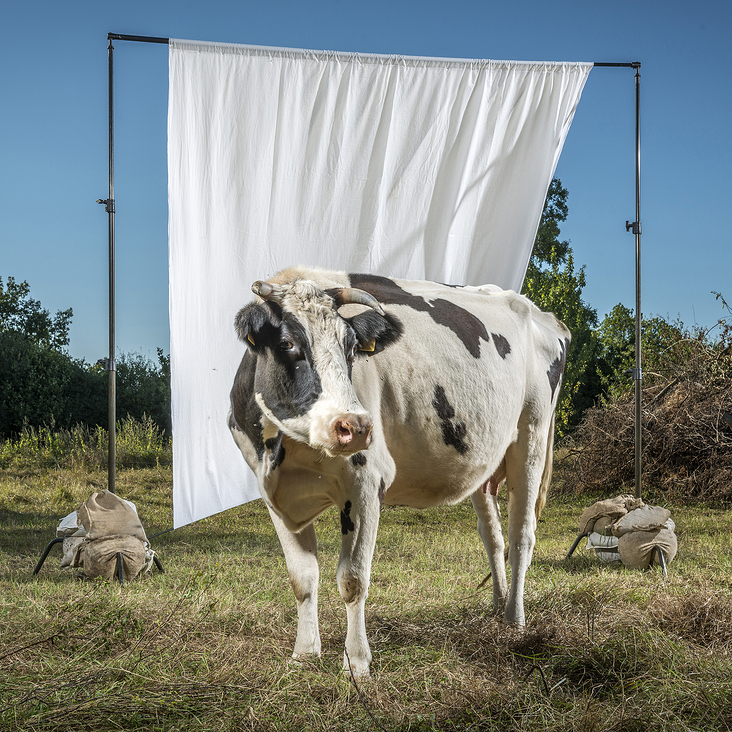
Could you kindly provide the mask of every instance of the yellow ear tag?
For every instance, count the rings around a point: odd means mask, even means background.
[[[247,340],[252,344],[250,345],[254,346],[256,345],[251,335],[252,334],[247,334]]]
[[[375,350],[376,342],[374,338],[367,343],[358,349],[362,352],[373,353]]]

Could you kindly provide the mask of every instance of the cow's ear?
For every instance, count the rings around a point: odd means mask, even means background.
[[[347,320],[355,332],[357,340],[359,353],[367,355],[378,353],[396,341],[401,337],[403,329],[399,319],[388,313],[383,316],[372,310],[368,310]]]
[[[238,337],[256,352],[261,351],[268,342],[270,342],[274,331],[279,328],[281,321],[277,307],[267,303],[256,303],[251,303],[240,310],[237,314],[234,322]]]

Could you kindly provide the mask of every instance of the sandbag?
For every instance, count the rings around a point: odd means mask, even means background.
[[[610,535],[606,535],[596,532],[591,532],[588,537],[586,550],[594,550],[599,560],[608,563],[621,561],[617,549],[619,541],[617,537]]]
[[[109,491],[94,492],[78,510],[78,521],[86,530],[89,539],[93,540],[115,535],[127,535],[134,536],[143,542],[147,542],[147,538],[134,506],[129,502],[125,501]]]
[[[616,520],[609,516],[603,516],[596,520],[592,529],[593,533],[604,535],[611,535],[611,528]]]
[[[615,520],[624,516],[629,511],[643,505],[642,501],[630,495],[620,495],[614,498],[602,500],[596,503],[584,510],[580,518],[580,533],[585,533],[593,530],[596,521],[601,518],[608,517]]]
[[[671,513],[668,509],[647,505],[641,507],[629,512],[615,523],[612,528],[612,531],[615,536],[620,537],[630,532],[645,532],[659,530],[670,519]]]
[[[81,567],[88,578],[100,576],[110,579],[117,576],[118,567],[117,554],[121,555],[125,580],[130,580],[151,568],[155,555],[150,546],[134,505],[106,490],[95,493],[76,511],[63,518],[57,530],[57,535],[64,537],[62,567]]]
[[[80,559],[79,556],[86,538],[85,534],[78,536],[65,536],[61,547],[63,552],[60,568],[81,566],[83,560]]]
[[[83,549],[83,570],[87,577],[94,577],[101,576],[107,579],[116,578],[117,568],[117,554],[121,554],[124,574],[124,579],[128,581],[134,578],[146,567],[146,547],[137,537],[129,535],[118,535],[101,538],[88,542]]]
[[[80,562],[78,558],[80,547],[87,535],[86,529],[78,523],[78,511],[72,511],[60,521],[56,531],[57,538],[63,538],[62,549],[62,560],[59,568],[80,566]]]
[[[677,539],[673,530],[663,528],[656,531],[630,531],[621,536],[618,541],[618,550],[621,560],[626,567],[634,569],[644,569],[650,566],[651,562],[659,563],[657,554],[652,550],[658,546],[663,552],[666,564],[670,563],[674,558],[677,552]]]

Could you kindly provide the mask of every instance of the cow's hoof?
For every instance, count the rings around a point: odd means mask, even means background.
[[[343,673],[348,680],[352,679],[358,682],[367,681],[371,679],[369,662],[364,661],[360,661],[357,659],[350,659],[344,657]]]
[[[514,628],[521,630],[525,629],[526,625],[524,618],[516,619],[509,618],[504,616],[503,623],[508,626]]]
[[[498,618],[503,618],[505,614],[505,608],[506,604],[505,601],[500,601],[496,602],[495,600],[489,605],[490,613],[494,616]]]
[[[348,667],[343,669],[343,674],[346,680],[355,682],[361,684],[359,683],[369,682],[372,678],[368,667],[357,672],[355,669],[349,668]]]
[[[302,664],[302,662],[310,660],[319,658],[321,654],[320,651],[313,651],[315,652],[303,653],[293,652],[290,662]]]

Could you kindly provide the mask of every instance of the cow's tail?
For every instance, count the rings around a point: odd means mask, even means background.
[[[555,417],[553,413],[549,427],[549,433],[547,443],[545,462],[535,508],[535,515],[537,522],[545,505],[553,470],[553,453],[554,437]]]

